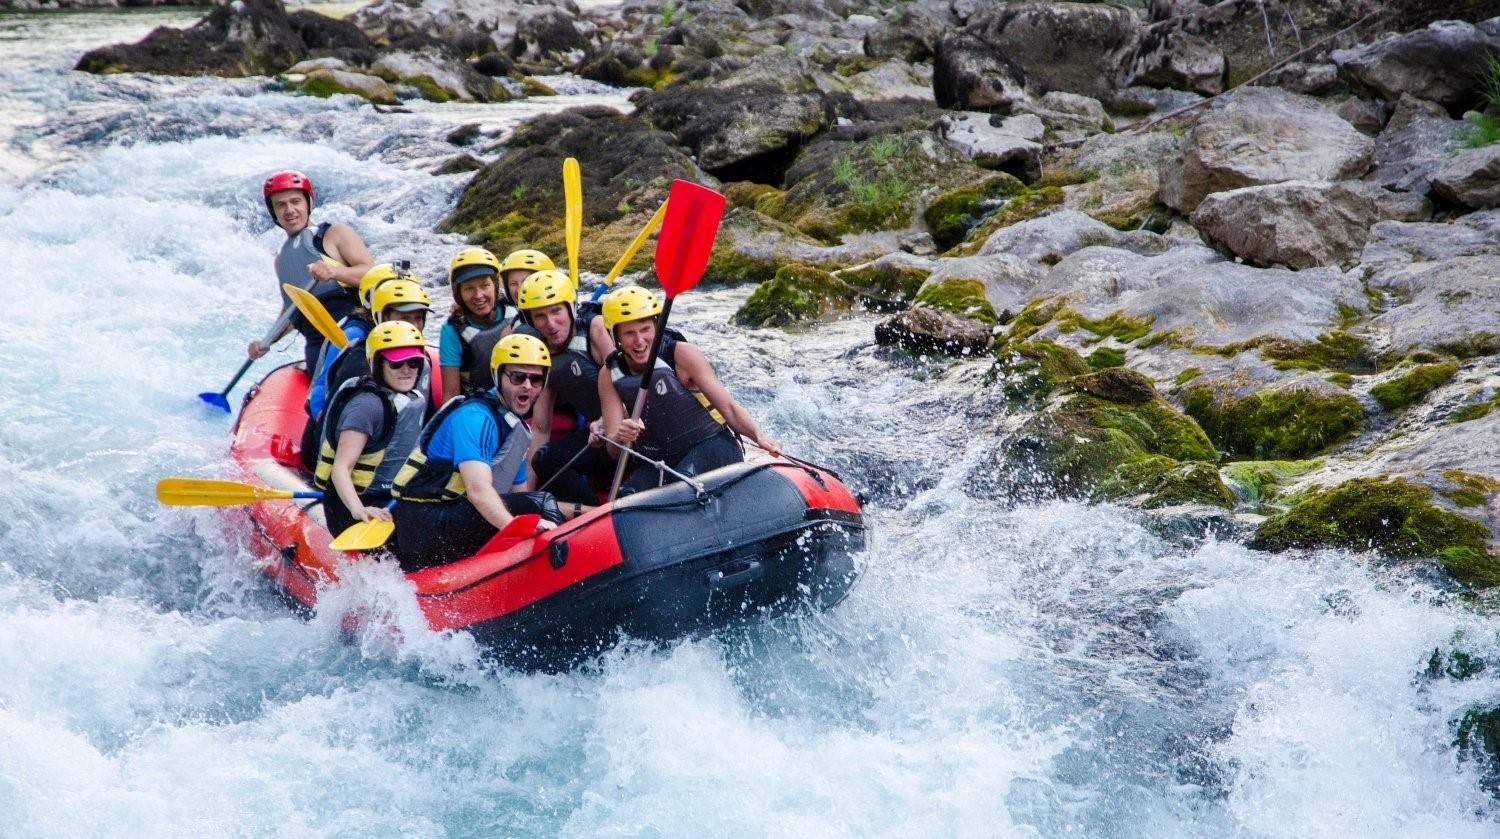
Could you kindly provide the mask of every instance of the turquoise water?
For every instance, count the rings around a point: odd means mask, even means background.
[[[0,837],[982,836],[1496,836],[1497,811],[1475,770],[1452,751],[1450,722],[1468,703],[1500,696],[1495,678],[1429,683],[1417,677],[1432,649],[1462,631],[1471,650],[1497,652],[1500,625],[1365,555],[1263,556],[1231,542],[1164,535],[1136,513],[1070,504],[1010,505],[992,498],[994,399],[979,383],[983,366],[927,367],[883,358],[872,346],[872,320],[858,318],[796,334],[732,329],[726,321],[745,290],[697,290],[680,298],[675,321],[704,344],[730,386],[792,452],[833,464],[875,499],[876,541],[852,596],[831,612],[764,621],[718,636],[659,648],[626,643],[578,672],[537,676],[492,668],[467,636],[425,632],[399,574],[378,562],[354,570],[311,620],[289,615],[250,570],[245,521],[232,513],[159,508],[150,489],[163,474],[223,475],[228,423],[199,406],[195,393],[220,387],[276,312],[269,258],[278,244],[257,192],[265,172],[295,164],[318,182],[323,218],[354,223],[379,258],[409,256],[431,283],[458,242],[429,232],[455,199],[462,179],[427,175],[454,123],[476,119],[498,131],[540,108],[621,98],[598,91],[554,102],[379,115],[353,101],[287,98],[265,80],[92,78],[66,72],[80,50],[193,17],[173,10],[126,14],[0,15],[0,243],[10,300],[0,362],[0,594]],[[402,631],[342,639],[336,616],[351,605],[377,611]],[[286,343],[267,362],[297,355]]]

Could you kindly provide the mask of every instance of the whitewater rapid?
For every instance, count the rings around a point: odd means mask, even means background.
[[[868,316],[792,333],[729,326],[744,289],[697,290],[679,299],[674,322],[703,343],[733,390],[791,452],[835,467],[871,497],[877,537],[852,595],[833,611],[764,621],[718,636],[659,648],[627,644],[575,673],[526,674],[491,668],[467,636],[426,633],[398,574],[379,562],[355,571],[310,620],[289,614],[249,568],[248,527],[231,513],[158,507],[151,487],[161,475],[226,475],[227,420],[204,409],[194,394],[222,386],[276,311],[270,256],[279,243],[258,194],[266,172],[296,165],[316,180],[320,218],[354,224],[378,258],[407,257],[434,284],[459,240],[430,232],[462,189],[462,177],[426,174],[454,150],[442,138],[464,121],[499,130],[535,111],[585,101],[625,105],[623,95],[582,85],[563,101],[491,106],[423,106],[410,115],[378,115],[357,101],[286,97],[265,80],[97,78],[66,72],[82,49],[192,20],[192,11],[0,16],[0,287],[8,291],[0,348],[0,710],[0,837],[985,836],[1216,837],[1495,837],[1500,816],[1474,765],[1454,753],[1451,722],[1471,703],[1500,697],[1500,679],[1420,679],[1430,652],[1459,636],[1469,651],[1500,656],[1500,621],[1374,557],[1333,552],[1277,557],[1159,526],[1138,513],[1069,503],[1009,504],[993,490],[993,394],[983,389],[984,364],[919,363],[877,351]],[[385,612],[403,634],[341,638],[337,615],[350,604]],[[297,355],[287,341],[257,371]]]

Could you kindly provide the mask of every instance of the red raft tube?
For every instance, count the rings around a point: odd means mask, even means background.
[[[682,482],[633,495],[528,539],[492,543],[464,560],[407,573],[431,629],[469,631],[508,665],[549,668],[569,666],[604,651],[622,636],[657,641],[701,634],[756,614],[775,614],[806,605],[826,609],[846,596],[858,573],[853,556],[867,546],[868,522],[857,499],[832,471],[779,461],[731,465],[699,476],[705,494]],[[264,572],[282,594],[309,610],[316,606],[320,587],[337,581],[341,565],[362,560],[361,554],[334,551],[319,503],[273,500],[245,507],[257,537],[251,541]],[[230,450],[247,483],[279,489],[309,490],[311,481],[300,469],[299,449],[308,379],[300,369],[289,365],[273,371],[247,395]]]

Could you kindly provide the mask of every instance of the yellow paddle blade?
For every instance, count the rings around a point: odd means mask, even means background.
[[[394,532],[394,522],[374,519],[355,524],[347,528],[329,544],[332,549],[342,551],[358,551],[375,549],[385,544]]]
[[[234,481],[168,477],[160,480],[156,486],[156,497],[161,504],[172,506],[230,506],[253,503],[263,500],[295,498],[296,494],[289,490],[277,490]]]
[[[338,348],[343,349],[349,341],[342,330],[320,301],[311,293],[294,285],[284,283],[282,287],[294,305],[322,336]]]
[[[651,235],[661,224],[667,210],[667,204],[665,200],[618,260],[605,278],[604,283],[606,287],[611,286]]]
[[[570,279],[575,289],[580,285],[577,262],[581,236],[582,208],[581,174],[578,162],[575,158],[569,157],[563,163],[563,177],[565,196],[565,236]]]

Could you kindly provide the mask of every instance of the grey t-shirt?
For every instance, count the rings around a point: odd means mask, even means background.
[[[369,443],[379,440],[385,432],[385,422],[384,407],[380,398],[372,393],[359,393],[351,398],[341,413],[334,437],[337,441],[337,436],[348,429],[364,433],[368,436],[367,448]]]

